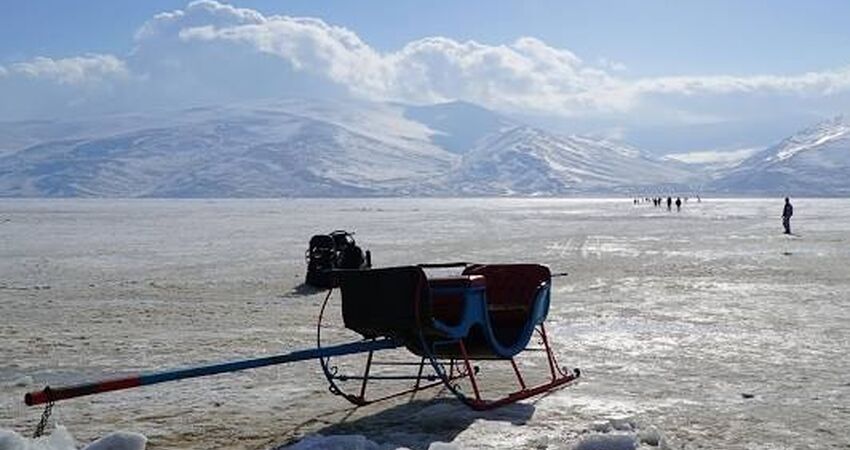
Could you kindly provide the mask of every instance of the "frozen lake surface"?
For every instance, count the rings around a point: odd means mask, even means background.
[[[474,199],[454,200],[368,199],[364,200],[0,200],[0,428],[30,435],[41,409],[24,407],[22,395],[47,383],[69,383],[114,374],[285,352],[314,346],[316,317],[323,294],[301,286],[305,271],[304,254],[309,236],[337,229],[356,230],[358,243],[372,251],[375,266],[461,260],[480,262],[539,262],[571,275],[555,280],[548,329],[563,364],[582,368],[583,377],[576,385],[493,412],[474,413],[437,390],[429,394],[352,410],[345,401],[328,393],[318,362],[308,362],[80,398],[58,403],[54,415],[80,443],[89,442],[115,429],[145,434],[150,449],[270,449],[293,444],[298,448],[478,448],[623,449],[644,448],[719,449],[850,449],[850,200],[795,199],[794,237],[781,234],[782,200],[690,200],[679,213],[627,200]]]

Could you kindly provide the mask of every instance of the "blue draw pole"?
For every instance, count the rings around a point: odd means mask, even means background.
[[[382,339],[342,344],[328,347],[297,351],[285,354],[216,364],[199,366],[168,371],[144,373],[121,378],[110,379],[96,382],[56,388],[47,387],[40,391],[29,392],[25,396],[25,403],[29,406],[88,395],[184,379],[207,376],[299,361],[360,353],[395,348],[404,345],[394,340]]]

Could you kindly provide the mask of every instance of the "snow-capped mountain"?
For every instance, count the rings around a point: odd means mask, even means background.
[[[462,163],[452,176],[451,184],[460,194],[521,195],[542,195],[601,192],[631,192],[657,185],[683,183],[689,180],[690,174],[675,163],[663,163],[645,156],[638,150],[622,144],[576,136],[559,136],[526,126],[515,126],[504,131],[490,135],[464,156]]]
[[[18,130],[0,145],[0,196],[185,197],[223,197],[457,195],[559,195],[602,192],[629,192],[651,186],[683,183],[692,177],[679,163],[658,161],[622,144],[576,136],[560,136],[522,124],[475,105],[459,102],[417,107],[394,104],[291,99],[225,107],[209,107],[129,117],[90,118],[71,122],[44,122],[22,127],[2,123],[0,130]]]
[[[721,191],[739,193],[790,195],[850,195],[850,121],[842,115],[804,130],[748,158],[713,183],[714,189]]]
[[[293,100],[259,105],[224,108],[197,108],[172,114],[170,123],[149,127],[140,119],[137,129],[112,134],[109,130],[91,131],[70,139],[52,140],[27,147],[0,158],[0,194],[8,196],[199,197],[241,197],[386,195],[389,191],[405,195],[414,186],[417,193],[428,193],[433,175],[447,172],[457,163],[459,157],[431,143],[429,137],[432,132],[424,125],[404,119],[400,108],[383,105],[336,104]]]

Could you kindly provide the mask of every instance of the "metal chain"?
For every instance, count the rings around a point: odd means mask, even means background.
[[[54,404],[54,400],[49,386],[44,388],[44,391],[48,399],[48,400],[39,422],[37,425],[32,438],[38,438],[42,436],[46,427],[48,422],[51,415]]]

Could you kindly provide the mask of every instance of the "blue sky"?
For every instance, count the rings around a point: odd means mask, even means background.
[[[846,18],[850,16],[850,2],[840,1],[463,1],[243,1],[189,5],[178,1],[4,1],[0,7],[0,99],[0,119],[9,120],[227,101],[294,94],[348,96],[360,99],[420,103],[463,99],[506,113],[580,132],[597,132],[640,141],[655,135],[653,145],[679,139],[676,133],[710,135],[747,123],[761,128],[747,133],[752,139],[708,140],[702,147],[736,149],[783,135],[786,129],[850,110],[850,33]],[[183,11],[178,18],[162,19],[157,13]]]
[[[458,40],[472,39],[486,43],[510,42],[521,36],[534,36],[554,46],[566,48],[586,59],[604,58],[626,64],[634,75],[787,73],[830,68],[841,63],[850,63],[850,33],[847,20],[850,15],[850,2],[840,0],[807,2],[788,0],[754,1],[725,0],[705,1],[557,1],[317,1],[313,0],[261,1],[242,0],[233,4],[270,14],[318,17],[353,30],[372,46],[385,51],[397,49],[407,42],[429,36],[448,36]],[[84,53],[126,53],[132,46],[132,32],[156,13],[183,8],[189,2],[156,0],[135,1],[93,0],[82,2],[28,0],[24,2],[5,1],[0,16],[0,60],[8,63],[37,56],[66,56]]]

